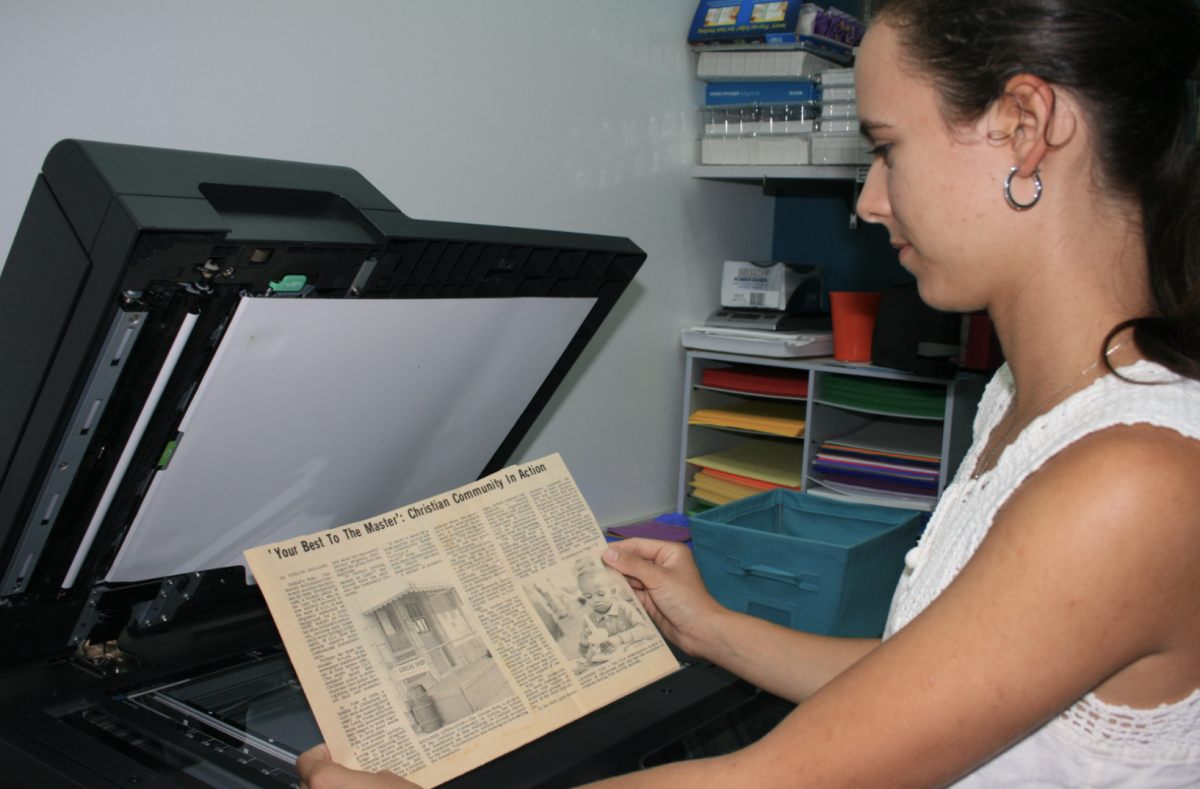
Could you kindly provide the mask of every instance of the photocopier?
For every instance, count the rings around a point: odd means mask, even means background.
[[[297,787],[294,756],[321,740],[265,605],[240,555],[247,548],[360,520],[466,483],[504,467],[643,263],[646,253],[625,238],[418,220],[406,216],[356,171],[343,167],[65,139],[49,150],[0,277],[0,781],[10,787],[127,789]],[[448,787],[566,787],[668,760],[731,750],[763,733],[787,708],[714,665],[679,654],[681,671],[451,782]]]

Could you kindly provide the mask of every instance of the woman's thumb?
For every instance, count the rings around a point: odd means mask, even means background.
[[[622,543],[620,548],[610,546],[604,553],[603,558],[606,564],[626,576],[638,580],[644,586],[653,585],[663,571],[657,564],[644,558],[633,550],[625,550],[625,548],[635,549],[643,546],[638,546],[630,542]]]

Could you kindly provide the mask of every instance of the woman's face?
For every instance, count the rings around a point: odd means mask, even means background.
[[[933,85],[902,60],[896,29],[885,23],[873,24],[863,42],[856,65],[857,98],[862,128],[871,140],[876,153],[858,203],[859,217],[886,226],[903,266],[916,276],[923,299],[936,309],[968,311],[987,307],[1008,274],[1004,262],[1014,258],[1013,240],[1002,189],[1013,156],[1011,148],[988,142],[988,114],[976,124],[952,128],[942,119]]]

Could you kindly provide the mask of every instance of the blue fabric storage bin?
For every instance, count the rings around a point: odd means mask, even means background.
[[[847,502],[777,488],[692,516],[692,534],[696,561],[709,591],[726,607],[805,632],[848,637],[878,637],[883,631],[893,592],[903,569],[905,553],[917,543],[922,518],[918,511]]]

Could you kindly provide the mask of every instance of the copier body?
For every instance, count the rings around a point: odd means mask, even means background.
[[[0,762],[17,787],[266,787],[298,785],[289,761],[318,737],[261,596],[237,556],[248,547],[369,517],[489,474],[503,467],[643,263],[646,254],[624,238],[415,220],[406,216],[358,173],[347,168],[70,140],[53,147],[34,188],[0,280],[0,628]],[[567,786],[637,768],[642,757],[757,693],[718,668],[680,655],[684,670],[455,781],[450,786]]]

